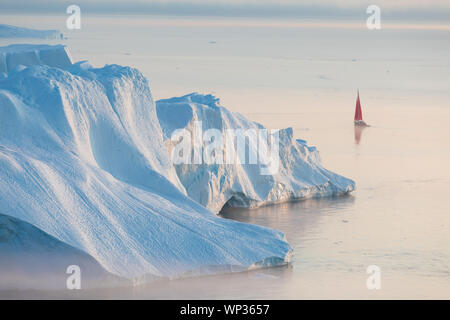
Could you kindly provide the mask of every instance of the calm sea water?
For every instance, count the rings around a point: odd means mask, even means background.
[[[345,24],[334,23],[261,20],[154,17],[148,16],[126,17],[84,16],[81,31],[65,30],[65,15],[57,16],[0,16],[3,23],[39,28],[58,28],[69,37],[63,43],[68,45],[75,60],[88,60],[95,66],[111,63],[136,66],[148,77],[155,99],[193,92],[213,93],[220,97],[223,105],[271,128],[293,127],[296,136],[319,148],[324,166],[357,181],[357,189],[351,196],[297,202],[251,210],[237,209],[224,212],[222,217],[266,226],[282,230],[295,251],[291,266],[239,274],[161,282],[141,287],[116,290],[76,293],[84,297],[141,298],[420,298],[449,298],[450,288],[450,139],[450,60],[450,30],[441,26],[428,29],[397,25],[377,31],[364,29],[364,21]],[[360,89],[365,120],[373,126],[356,133],[352,121],[357,87]],[[368,290],[366,269],[371,264],[381,268],[381,290]],[[25,41],[1,40],[0,45]]]

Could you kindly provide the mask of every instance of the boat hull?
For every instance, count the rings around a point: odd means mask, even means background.
[[[363,120],[354,120],[355,127],[356,126],[362,126],[367,127],[370,125],[366,124]]]

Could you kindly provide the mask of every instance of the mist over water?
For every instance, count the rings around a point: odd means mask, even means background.
[[[257,224],[282,230],[295,251],[291,266],[230,275],[159,282],[134,288],[57,293],[64,297],[149,298],[293,298],[447,298],[450,291],[450,199],[447,194],[450,187],[450,131],[448,127],[450,119],[450,31],[446,29],[395,28],[372,31],[365,29],[365,21],[351,26],[301,25],[284,21],[263,20],[156,17],[148,16],[124,17],[84,16],[81,31],[65,30],[65,15],[55,16],[1,16],[2,23],[42,29],[60,29],[69,39],[61,42],[68,45],[75,61],[88,60],[95,66],[114,63],[137,67],[147,76],[155,99],[181,95],[194,91],[217,94],[224,106],[270,128],[294,127],[294,135],[318,147],[325,167],[356,181],[357,191],[346,197],[308,200],[251,210],[229,209],[221,214],[224,218]],[[381,267],[382,290],[366,289],[366,269],[370,264]],[[355,132],[353,117],[357,87],[360,91],[364,120],[372,126]],[[13,42],[56,42],[21,39]],[[0,45],[11,44],[12,40],[0,40]],[[41,293],[45,297],[55,293]]]

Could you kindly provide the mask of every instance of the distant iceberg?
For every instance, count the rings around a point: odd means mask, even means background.
[[[291,249],[282,232],[262,227],[219,218],[215,214],[188,197],[167,152],[148,82],[137,69],[115,65],[108,65],[102,68],[93,68],[87,63],[59,63],[68,57],[66,48],[48,46],[45,51],[56,59],[46,60],[41,46],[0,48],[0,52],[7,53],[6,68],[7,76],[0,79],[0,201],[1,213],[28,223],[57,240],[92,256],[108,272],[131,279],[141,279],[149,276],[177,277],[184,274],[225,270],[245,270],[252,267],[284,263],[289,259]],[[12,57],[19,62],[8,64]],[[18,232],[27,232],[28,228],[21,228]],[[29,56],[23,52],[35,52]]]
[[[21,27],[14,26],[5,24],[0,24],[0,38],[29,38],[52,39],[61,39],[63,36],[61,32],[57,30],[39,30]]]
[[[217,213],[225,206],[240,207],[254,207],[269,204],[314,197],[346,194],[354,190],[355,185],[353,181],[342,176],[325,169],[321,164],[319,153],[315,147],[308,146],[304,140],[294,140],[292,127],[276,131],[279,141],[279,149],[276,155],[278,164],[277,170],[272,174],[260,174],[266,165],[256,163],[250,164],[245,162],[229,164],[176,164],[176,171],[189,196],[209,209]],[[266,129],[261,125],[249,120],[240,114],[231,112],[220,105],[219,99],[211,95],[204,95],[193,93],[184,96],[157,101],[157,112],[169,153],[172,153],[177,141],[170,139],[174,131],[181,128],[188,130],[194,137],[195,123],[201,123],[203,132],[209,129],[218,129],[225,137],[230,129],[252,130],[256,132]],[[246,141],[247,153],[257,144],[267,150],[272,149],[267,141],[249,137]],[[206,146],[207,142],[202,143]]]

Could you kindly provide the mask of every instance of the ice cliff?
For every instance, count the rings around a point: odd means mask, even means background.
[[[0,74],[8,74],[10,71],[33,65],[45,65],[60,68],[66,68],[72,65],[72,59],[66,47],[62,45],[56,45],[52,46],[48,45],[38,45],[16,44],[4,47],[0,47]]]
[[[294,140],[292,128],[288,128],[272,133],[267,132],[267,137],[277,138],[279,143],[275,144],[270,138],[260,140],[257,135],[249,134],[245,137],[246,159],[223,164],[205,163],[195,164],[192,160],[190,164],[181,163],[176,165],[177,174],[190,197],[216,213],[225,206],[244,207],[254,207],[266,204],[313,197],[345,194],[355,189],[353,181],[323,168],[318,152],[315,147],[309,147],[304,140]],[[220,131],[222,137],[227,137],[230,130],[242,129],[241,134],[246,132],[253,133],[264,132],[264,127],[247,119],[238,113],[233,113],[220,105],[218,99],[211,95],[203,95],[195,93],[185,96],[157,101],[157,112],[169,153],[173,155],[176,147],[180,141],[175,133],[177,129],[186,129],[191,137],[201,135],[211,129]],[[260,151],[255,146],[264,151],[270,161],[249,163],[250,153],[256,154]],[[203,152],[212,141],[204,137],[199,137]],[[193,155],[195,142],[191,138],[189,153]],[[238,155],[237,137],[234,142],[234,149]],[[278,145],[278,149],[271,156],[272,149]],[[272,166],[273,172],[264,172]],[[224,147],[226,142],[221,141]],[[201,123],[201,128],[196,128]]]
[[[141,73],[133,68],[110,65],[100,68],[93,68],[85,62],[72,64],[64,47],[12,46],[0,49],[6,63],[7,74],[0,78],[0,203],[1,213],[28,223],[57,240],[92,256],[108,272],[128,278],[139,278],[149,275],[175,277],[187,273],[217,270],[243,270],[255,266],[283,263],[289,257],[290,248],[281,232],[266,228],[223,219],[188,197],[171,162],[163,141],[163,136],[148,83]],[[53,58],[45,59],[47,53]]]

